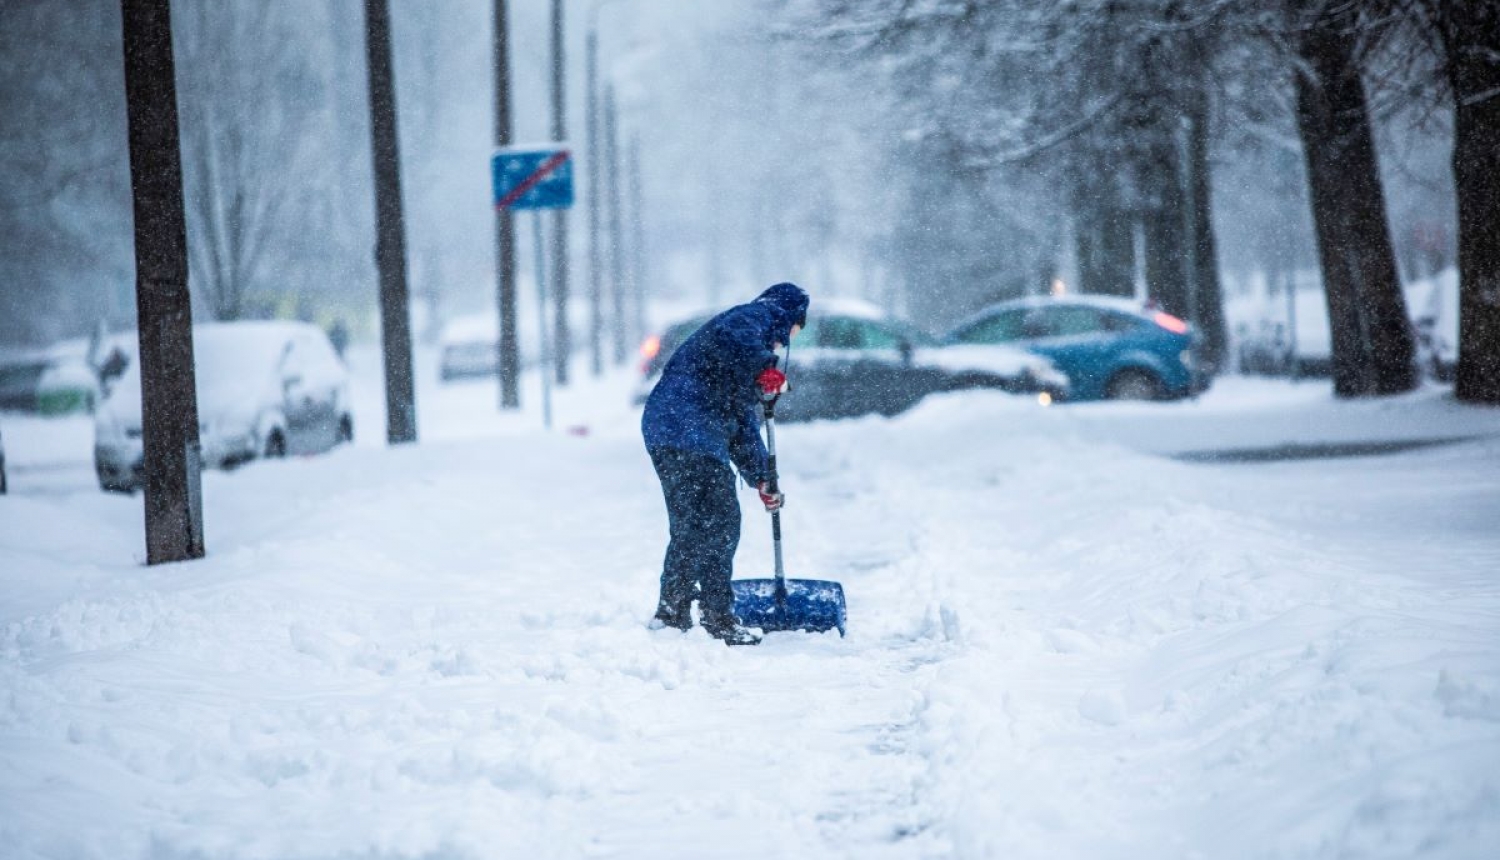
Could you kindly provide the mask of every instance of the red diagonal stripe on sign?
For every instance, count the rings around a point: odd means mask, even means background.
[[[555,170],[570,157],[570,151],[564,150],[555,154],[540,164],[537,170],[520,183],[500,200],[496,205],[497,210],[508,208]]]

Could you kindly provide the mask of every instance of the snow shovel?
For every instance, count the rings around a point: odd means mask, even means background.
[[[825,632],[836,628],[841,636],[845,634],[846,618],[845,596],[840,583],[827,580],[787,579],[784,570],[781,542],[780,510],[772,512],[772,528],[776,576],[771,579],[745,579],[733,581],[734,611],[743,627],[759,628],[765,632],[790,631]],[[769,477],[768,488],[772,494],[778,492],[774,422],[774,407],[777,396],[764,398],[764,415],[767,439]]]

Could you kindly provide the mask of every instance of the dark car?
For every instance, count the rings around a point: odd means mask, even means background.
[[[895,415],[913,406],[930,393],[971,388],[994,388],[1012,392],[1043,395],[1044,402],[1067,397],[1067,379],[1044,358],[1018,350],[971,350],[945,347],[916,327],[885,314],[868,303],[849,300],[821,300],[814,303],[804,330],[793,341],[788,375],[793,387],[777,407],[779,418],[791,421],[850,417],[867,414]],[[681,321],[648,338],[642,347],[642,380],[635,393],[636,403],[644,402],[673,352],[713,315],[703,314]]]
[[[1034,297],[994,304],[957,326],[945,339],[956,345],[1020,347],[1049,358],[1070,379],[1072,400],[1178,398],[1198,393],[1208,385],[1208,375],[1197,373],[1193,350],[1198,339],[1186,322],[1131,300],[1094,296]]]
[[[49,357],[44,351],[34,350],[22,352],[0,354],[0,410],[33,412],[37,411],[38,387],[51,362]]]

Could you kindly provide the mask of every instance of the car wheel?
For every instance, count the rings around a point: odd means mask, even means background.
[[[352,443],[354,438],[354,431],[352,417],[346,414],[340,418],[337,443]]]
[[[1135,369],[1127,369],[1119,372],[1111,378],[1106,388],[1106,394],[1109,399],[1122,400],[1156,400],[1161,398],[1163,393],[1162,385],[1155,375],[1147,371]]]
[[[281,458],[286,456],[287,451],[285,438],[280,430],[273,430],[267,439],[264,454],[265,458]]]

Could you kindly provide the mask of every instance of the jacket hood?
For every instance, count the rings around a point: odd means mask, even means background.
[[[810,297],[806,291],[789,281],[772,285],[755,299],[755,303],[763,303],[769,306],[777,323],[777,331],[782,342],[788,342],[791,326],[805,326]]]

